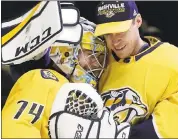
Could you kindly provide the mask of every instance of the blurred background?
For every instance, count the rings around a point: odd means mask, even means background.
[[[140,30],[143,35],[149,35],[157,37],[163,41],[168,42],[177,46],[178,46],[178,1],[136,1],[136,3],[144,21]],[[25,13],[38,3],[38,1],[1,1],[1,21],[4,22],[13,19],[22,15]],[[5,66],[2,66],[1,73],[1,85],[2,107],[7,97],[9,92],[13,85],[15,81],[12,78],[9,73],[10,73],[9,67]],[[98,1],[76,1],[78,2],[74,2],[76,7],[80,10],[80,15],[84,17],[93,22],[95,22],[95,8],[98,3]],[[21,67],[19,68],[23,68],[25,67]]]

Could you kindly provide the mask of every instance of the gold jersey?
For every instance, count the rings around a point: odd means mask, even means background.
[[[49,138],[48,133],[48,122],[53,102],[56,96],[58,91],[63,84],[68,82],[68,80],[64,77],[55,71],[51,70],[44,70],[36,69],[38,70],[33,70],[26,73],[20,77],[13,87],[9,95],[5,105],[2,111],[2,138]]]
[[[178,63],[178,48],[168,43],[163,43],[152,37],[148,37],[151,44],[151,46],[145,50],[135,56],[132,56],[126,59],[115,59],[111,56],[109,59],[109,64],[107,68],[101,78],[99,88],[106,107],[114,113],[114,118],[118,123],[125,122],[129,122],[134,125],[146,119],[152,115],[154,128],[156,132],[159,137],[178,137],[177,127],[178,123]]]

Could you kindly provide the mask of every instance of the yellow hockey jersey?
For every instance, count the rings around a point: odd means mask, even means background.
[[[105,105],[109,110],[114,112],[114,119],[120,123],[123,122],[129,122],[133,125],[136,125],[141,122],[147,119],[152,115],[154,120],[152,120],[154,127],[155,131],[158,137],[163,137],[167,138],[174,137],[178,137],[177,127],[178,123],[178,48],[168,43],[163,43],[152,37],[146,38],[151,42],[151,46],[137,55],[129,57],[125,59],[114,58],[113,56],[109,57],[109,64],[103,75],[100,81],[99,89],[102,95]],[[144,130],[149,130],[146,126]]]
[[[5,105],[2,111],[2,138],[49,138],[48,133],[48,122],[51,111],[51,108],[54,100],[58,91],[63,84],[68,82],[68,80],[64,77],[55,71],[51,70],[44,70],[36,69],[38,70],[33,70],[26,73],[20,77],[13,87],[9,95]]]

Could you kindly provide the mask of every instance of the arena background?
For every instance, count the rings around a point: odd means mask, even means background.
[[[177,46],[178,46],[178,1],[136,1],[136,3],[144,21],[140,31],[145,35],[151,35],[157,37],[158,37],[163,41],[165,41],[173,44]],[[37,1],[2,1],[1,4],[1,21],[3,22],[12,19],[21,15],[26,12],[30,9],[36,4],[39,2]],[[81,16],[85,17],[86,18],[91,21],[95,22],[95,7],[98,2],[96,1],[76,1],[78,2],[74,2],[77,8],[79,8]],[[1,73],[1,88],[2,104],[2,108],[3,106],[5,101],[11,88],[14,83],[11,78],[9,74],[9,68],[5,66],[2,66]]]

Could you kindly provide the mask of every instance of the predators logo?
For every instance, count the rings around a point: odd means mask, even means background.
[[[129,88],[121,88],[123,89],[114,90],[110,90],[109,92],[102,94],[102,98],[104,102],[104,104],[108,110],[113,112],[114,114],[114,118],[118,124],[124,122],[128,122],[132,124],[135,124],[137,121],[138,120],[145,117],[147,113],[147,109],[146,105],[144,105],[139,96],[136,92]]]
[[[98,17],[100,15],[104,15],[108,18],[110,18],[116,14],[116,13],[125,12],[125,7],[124,3],[119,3],[121,4],[117,3],[119,4],[104,4],[104,1],[101,7],[100,5],[98,8]]]

